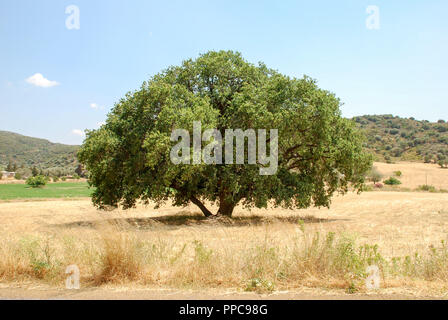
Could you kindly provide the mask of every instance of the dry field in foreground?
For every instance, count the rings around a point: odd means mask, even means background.
[[[447,240],[448,222],[448,194],[405,192],[368,192],[361,195],[351,194],[335,198],[331,209],[313,209],[291,211],[282,209],[254,210],[237,209],[233,220],[205,220],[195,206],[176,208],[167,205],[156,210],[149,206],[126,211],[100,212],[92,206],[89,199],[71,200],[0,202],[0,283],[2,287],[34,285],[42,285],[55,289],[64,287],[65,267],[70,264],[77,264],[81,271],[81,283],[84,288],[119,288],[123,290],[135,290],[139,288],[159,288],[232,290],[236,292],[252,291],[265,293],[304,290],[310,290],[316,294],[366,293],[364,282],[366,265],[379,264],[382,272],[382,287],[379,294],[403,294],[417,297],[423,295],[446,297],[448,292],[448,250],[442,241]]]

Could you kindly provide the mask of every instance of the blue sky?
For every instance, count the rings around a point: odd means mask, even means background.
[[[408,0],[272,1],[250,0],[230,1],[131,1],[91,0],[87,1],[25,0],[0,0],[0,129],[70,144],[80,144],[83,140],[79,130],[92,129],[105,120],[108,112],[126,92],[139,88],[142,82],[169,65],[178,65],[183,60],[211,50],[237,50],[250,62],[263,61],[270,67],[290,76],[300,77],[305,74],[317,79],[320,86],[333,92],[345,103],[342,109],[344,116],[391,113],[400,116],[431,120],[448,119],[448,0],[412,1]],[[75,4],[80,10],[80,30],[66,29],[66,7]],[[379,9],[379,29],[371,30],[366,27],[367,5],[376,5]]]

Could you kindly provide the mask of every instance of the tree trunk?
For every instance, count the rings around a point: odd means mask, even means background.
[[[231,202],[221,199],[220,202],[219,211],[218,209],[217,215],[223,215],[221,216],[231,217],[234,209],[235,208],[235,204],[232,202]]]
[[[212,214],[212,212],[208,210],[205,206],[200,200],[193,196],[190,196],[190,201],[201,209],[202,213],[208,218],[212,217],[221,216],[231,217],[234,209],[235,208],[235,204],[233,202],[227,201],[222,198],[221,198],[219,207],[218,211],[216,215]]]
[[[202,202],[193,196],[192,195],[190,199],[192,203],[198,206],[206,217],[210,217],[214,215],[204,206]]]

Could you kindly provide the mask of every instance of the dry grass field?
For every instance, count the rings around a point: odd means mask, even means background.
[[[267,297],[299,298],[335,296],[345,298],[373,296],[390,298],[397,297],[448,297],[448,193],[377,191],[335,197],[331,209],[286,210],[277,208],[249,210],[237,208],[233,220],[204,219],[195,206],[178,208],[167,205],[157,209],[141,206],[125,212],[121,210],[106,212],[96,210],[87,199],[35,201],[0,201],[0,297],[19,297],[27,294],[34,297],[48,297],[49,292],[65,292],[66,265],[75,264],[79,266],[84,297],[113,298],[119,292],[130,297],[145,298],[144,290],[153,290],[146,296],[150,298],[165,297],[161,290],[177,290],[176,298],[193,290],[189,297],[212,297],[225,294],[235,297],[239,295],[271,294]],[[408,164],[387,165],[375,164],[384,172],[401,170],[403,184],[411,188],[420,184],[420,173],[427,171],[433,185],[448,189],[447,180],[440,178],[448,172],[430,165]],[[372,263],[381,268],[381,288],[373,293],[365,289],[365,268]],[[29,288],[39,289],[38,294]]]
[[[390,176],[394,176],[394,171],[401,171],[403,175],[399,178],[402,183],[402,187],[414,189],[421,185],[429,184],[439,189],[443,189],[448,190],[448,169],[443,169],[437,164],[414,163],[410,162],[402,162],[400,163],[391,164],[383,163],[374,163],[374,165],[384,176],[386,178]]]

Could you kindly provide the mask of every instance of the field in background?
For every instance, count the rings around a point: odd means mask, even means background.
[[[414,189],[426,184],[431,185],[438,189],[448,189],[448,169],[442,169],[438,164],[431,164],[407,162],[401,162],[393,164],[381,163],[374,163],[374,167],[376,167],[380,173],[384,175],[384,179],[394,175],[394,171],[402,171],[402,176],[397,178],[403,183],[399,187]]]
[[[0,200],[28,199],[45,198],[76,198],[89,197],[93,189],[89,189],[85,179],[65,182],[49,183],[45,187],[34,189],[27,186],[23,180],[5,179],[0,180]],[[427,184],[433,186],[437,189],[441,189],[448,190],[448,169],[443,169],[439,166],[435,164],[430,164],[406,162],[395,163],[397,164],[375,163],[373,164],[383,176],[383,180],[395,175],[395,171],[401,171],[403,175],[397,178],[403,183],[394,189],[409,189],[409,191],[417,189],[419,186]],[[391,189],[386,188],[381,191],[390,191]]]
[[[0,200],[26,199],[43,198],[73,198],[88,197],[92,194],[92,189],[89,189],[87,182],[59,182],[57,183],[50,183],[42,188],[32,188],[25,184],[21,183],[16,183],[0,184]]]

